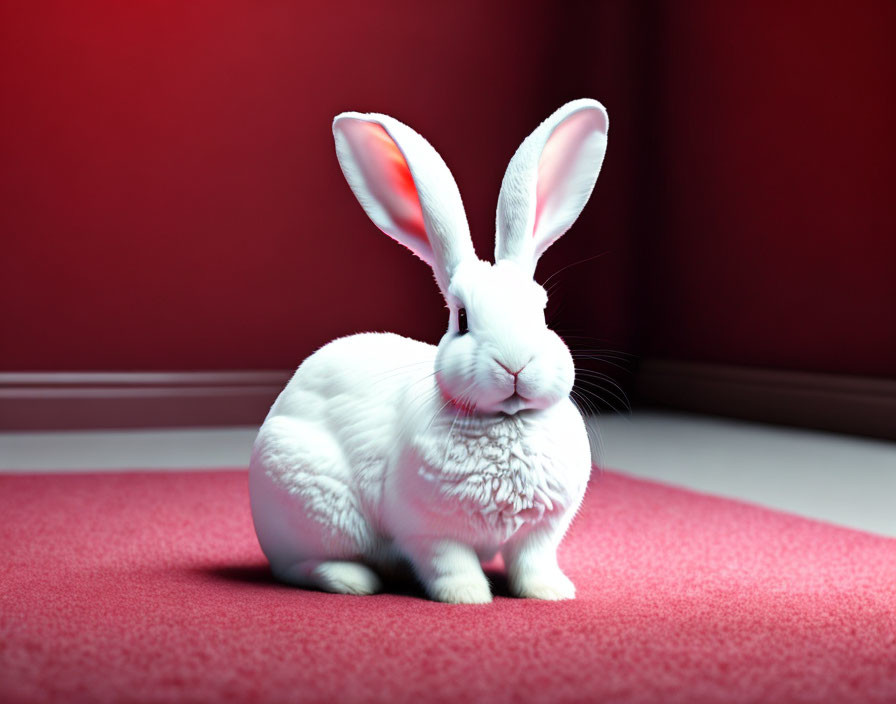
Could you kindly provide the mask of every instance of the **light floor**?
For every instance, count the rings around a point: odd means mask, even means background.
[[[601,417],[596,423],[601,438],[594,451],[600,464],[626,473],[718,495],[735,498],[847,526],[896,537],[896,443],[693,415],[640,411],[632,416]],[[0,434],[0,471],[52,472],[85,470],[242,468],[246,466],[255,432],[255,428]]]

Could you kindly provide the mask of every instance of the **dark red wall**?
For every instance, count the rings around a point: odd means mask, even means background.
[[[664,6],[657,57],[655,140],[660,178],[651,185],[647,207],[654,208],[653,231],[644,231],[641,310],[642,350],[645,355],[805,370],[896,376],[896,51],[896,4],[889,0],[849,2],[722,2],[694,0]]]
[[[588,94],[606,103],[612,120],[609,152],[594,197],[576,227],[545,256],[538,277],[600,253],[604,255],[561,272],[550,308],[558,329],[601,339],[583,344],[657,356],[827,371],[896,375],[896,230],[893,207],[895,6],[888,0],[845,3],[452,2],[341,3],[259,2],[86,2],[0,4],[0,236],[0,370],[287,368],[333,336],[364,330],[391,330],[435,341],[444,327],[443,310],[429,270],[370,225],[343,181],[334,156],[329,121],[342,109],[389,112],[430,138],[457,176],[480,256],[491,257],[497,191],[506,163],[522,138],[561,102]]]
[[[363,330],[391,330],[436,341],[444,326],[444,310],[428,268],[376,230],[351,195],[335,160],[330,124],[334,114],[347,109],[388,112],[417,128],[441,151],[460,184],[480,255],[491,256],[495,206],[502,173],[517,144],[557,105],[540,91],[551,80],[549,28],[557,19],[548,4],[529,3],[525,11],[515,2],[392,3],[330,3],[233,1],[126,3],[93,1],[76,3],[4,3],[0,20],[0,88],[4,106],[0,114],[0,230],[4,239],[0,276],[0,369],[101,369],[288,368],[331,337]]]

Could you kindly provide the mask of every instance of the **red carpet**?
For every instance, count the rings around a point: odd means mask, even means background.
[[[0,477],[0,702],[80,701],[220,701],[701,702],[896,702],[896,541],[607,473],[596,479],[560,558],[579,588],[579,600],[554,604],[499,597],[489,606],[448,606],[425,601],[415,593],[356,598],[301,591],[271,583],[252,531],[244,472]]]

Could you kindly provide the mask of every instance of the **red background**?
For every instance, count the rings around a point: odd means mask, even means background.
[[[538,278],[598,253],[605,255],[563,271],[550,309],[561,331],[581,330],[611,347],[642,355],[857,374],[896,375],[896,221],[893,204],[896,5],[890,2],[781,3],[469,2],[436,3],[178,2],[124,3],[89,0],[79,3],[3,3],[0,19],[0,233],[0,370],[128,370],[288,368],[333,336],[364,330],[391,330],[434,342],[445,325],[444,312],[429,270],[370,225],[341,176],[333,150],[329,121],[341,110],[386,111],[418,129],[441,151],[460,184],[479,255],[491,257],[496,197],[505,165],[522,138],[563,101],[589,95],[606,103],[611,117],[610,149],[595,193],[579,224],[544,257]]]
[[[655,184],[655,228],[645,239],[645,267],[640,276],[648,288],[642,311],[646,355],[853,374],[896,375],[896,209],[893,204],[896,112],[896,2],[859,2],[678,3],[664,14],[662,61],[658,63],[657,144],[663,166]]]

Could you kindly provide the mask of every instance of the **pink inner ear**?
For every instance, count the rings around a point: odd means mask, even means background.
[[[366,183],[373,196],[378,200],[394,223],[404,235],[419,240],[428,245],[423,215],[412,173],[403,154],[384,128],[378,124],[369,122],[361,124],[361,137],[364,142],[364,148],[358,151]]]
[[[570,116],[555,128],[544,147],[539,161],[537,181],[535,223],[532,233],[534,238],[539,231],[539,224],[543,216],[547,215],[563,201],[575,167],[581,144],[594,132],[594,111],[583,110]]]

